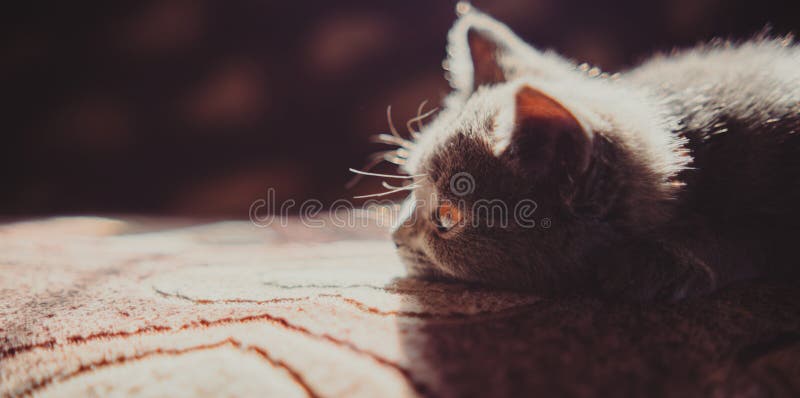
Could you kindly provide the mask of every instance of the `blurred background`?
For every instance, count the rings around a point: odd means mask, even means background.
[[[380,189],[369,180],[348,191],[344,189],[349,167],[357,167],[382,146],[368,142],[368,136],[386,131],[385,107],[392,104],[397,126],[404,125],[423,99],[435,105],[449,92],[441,70],[446,34],[455,17],[455,1],[409,0],[271,1],[152,0],[145,1],[18,3],[16,10],[5,9],[0,57],[4,123],[0,152],[5,170],[0,205],[1,216],[60,214],[144,214],[247,218],[249,205],[273,186],[278,200],[315,198],[325,203]],[[769,26],[776,35],[800,30],[800,1],[667,0],[602,2],[590,0],[476,1],[472,4],[505,22],[529,42],[612,72],[634,64],[654,51],[664,51],[716,37],[747,38]],[[375,170],[391,171],[387,165]]]

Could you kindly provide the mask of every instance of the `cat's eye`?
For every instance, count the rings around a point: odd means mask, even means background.
[[[440,232],[447,232],[460,223],[463,219],[462,214],[458,207],[451,203],[447,202],[442,202],[435,211],[432,218],[437,228]]]

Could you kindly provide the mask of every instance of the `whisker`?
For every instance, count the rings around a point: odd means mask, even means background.
[[[365,195],[355,196],[352,198],[357,199],[384,196],[389,195],[394,193],[409,190],[405,188],[399,188],[401,189],[397,189],[384,192],[380,193],[371,194]]]
[[[428,174],[407,175],[403,176],[399,175],[384,174],[367,172],[351,168],[348,168],[350,172],[367,176],[381,177],[385,178],[406,179],[412,179],[418,177],[426,176]]]
[[[426,99],[422,101],[418,107],[416,115],[417,127],[418,125],[417,131],[421,132],[423,128],[421,121],[422,118],[421,113],[428,101],[427,99]]]
[[[412,134],[417,133],[422,130],[422,127],[418,119],[420,116],[421,111],[424,107],[424,106],[427,102],[427,100],[423,100],[420,104],[417,110],[416,117],[409,119],[406,123],[407,130]],[[414,129],[411,124],[415,121],[419,122],[418,123],[418,127],[416,131]]]
[[[387,155],[387,157],[385,157],[385,160],[396,165],[401,166],[406,164],[406,159],[399,157],[395,156],[391,157]]]
[[[389,105],[386,112],[387,114],[387,119],[391,133],[396,137],[402,139],[403,139],[401,135],[398,132],[393,123],[391,112],[391,105]]]
[[[396,186],[386,183],[388,182],[382,181],[381,185],[385,188],[392,190],[401,189],[410,190],[414,189],[418,187],[418,184],[414,183],[409,184],[402,186]]]
[[[373,154],[368,157],[368,161],[366,165],[361,168],[367,171],[373,168],[383,161],[387,161],[400,166],[406,164],[406,156],[408,152],[401,149],[391,150],[378,152]],[[345,189],[350,189],[358,183],[365,175],[360,173],[356,173],[345,185]],[[402,177],[401,175],[396,178]]]
[[[350,189],[356,185],[364,176],[363,174],[355,174],[345,185],[345,189]],[[382,156],[370,160],[362,169],[369,170],[373,168],[380,163],[386,159]]]
[[[421,121],[432,115],[440,109],[436,107],[418,116],[418,120],[416,117],[415,119],[418,123],[418,125],[421,130],[422,126]]]
[[[369,158],[371,162],[375,160],[375,159],[384,160],[392,163],[398,165],[403,165],[407,162],[405,158],[397,154],[397,150],[390,150],[388,151],[384,151],[372,154]]]
[[[385,151],[382,151],[371,154],[368,158],[371,161],[375,159],[387,159],[387,158],[396,156],[396,150],[389,150]]]
[[[416,115],[418,118],[420,115],[422,110],[427,103],[429,101],[426,99],[422,101],[418,107]]]
[[[413,146],[413,142],[405,139],[399,138],[393,135],[385,134],[379,134],[370,138],[374,142],[401,146],[409,149]]]
[[[402,137],[394,125],[391,112],[391,104],[386,109],[387,120],[391,134],[379,134],[370,138],[374,142],[399,146],[400,148],[393,150],[379,152],[370,156],[367,164],[363,167],[366,171],[352,169],[348,169],[356,175],[345,184],[345,188],[349,189],[356,185],[364,176],[372,176],[388,178],[405,179],[424,176],[425,174],[410,176],[393,175],[373,173],[367,171],[371,169],[383,161],[389,162],[399,166],[405,165],[411,149],[415,146],[413,141]],[[422,125],[421,121],[439,109],[436,108],[423,114],[421,113],[428,100],[423,100],[417,110],[417,116],[409,120],[406,125],[412,137],[416,139],[419,135],[419,132],[413,130],[412,123],[416,122],[421,131]]]
[[[434,108],[428,111],[421,115],[422,110],[426,104],[427,100],[422,102],[418,108],[417,112],[417,116],[413,118],[408,120],[407,125],[408,129],[412,136],[416,138],[419,134],[423,128],[422,121],[436,112],[440,108]],[[414,131],[410,124],[417,122],[417,131]]]

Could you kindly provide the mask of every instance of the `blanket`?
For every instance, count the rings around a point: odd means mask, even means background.
[[[437,283],[406,278],[385,230],[374,227],[314,227],[290,219],[264,229],[245,221],[202,222],[193,220],[142,218],[65,217],[7,223],[0,226],[0,397],[37,396],[254,396],[299,397],[602,396],[800,396],[800,288],[792,281],[752,281],[735,285],[707,297],[676,303],[612,303],[589,297],[545,298],[529,293],[502,291],[456,283]]]

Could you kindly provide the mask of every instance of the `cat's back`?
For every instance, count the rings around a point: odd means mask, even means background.
[[[695,120],[688,120],[690,128],[702,127],[698,123],[709,122],[708,118],[722,114],[742,120],[764,121],[774,117],[796,116],[800,110],[800,47],[789,39],[760,39],[735,45],[727,42],[715,42],[683,51],[657,55],[625,74],[625,78],[633,84],[647,87],[679,109],[680,114],[694,116]]]
[[[787,40],[757,40],[740,44],[716,43],[669,55],[656,56],[623,76],[629,83],[646,88],[680,123],[677,133],[689,138],[687,146],[694,159],[690,169],[684,172],[692,205],[704,213],[717,215],[724,220],[742,220],[737,215],[752,214],[768,221],[800,223],[800,212],[794,206],[800,199],[800,47]]]

